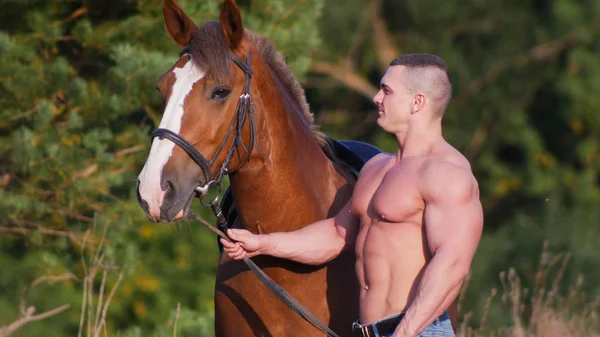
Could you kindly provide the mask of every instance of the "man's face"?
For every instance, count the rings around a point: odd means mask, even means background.
[[[404,80],[406,67],[402,66],[390,66],[381,81],[379,92],[374,96],[373,101],[378,107],[379,118],[377,120],[378,125],[388,132],[395,133],[402,131],[409,120],[413,98]]]

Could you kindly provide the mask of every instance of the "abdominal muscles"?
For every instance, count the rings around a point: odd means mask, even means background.
[[[357,259],[356,266],[357,274],[361,287],[360,302],[360,320],[363,325],[385,317],[405,311],[416,295],[423,268],[429,255],[424,241],[420,224],[414,223],[392,223],[380,221],[373,221],[368,225],[362,227],[357,239],[356,249]]]

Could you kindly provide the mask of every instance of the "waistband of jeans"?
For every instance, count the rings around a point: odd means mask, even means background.
[[[353,337],[376,337],[388,335],[394,332],[400,322],[403,318],[405,314],[404,312],[389,316],[371,323],[362,325],[358,321],[353,324]],[[449,314],[446,310],[444,313],[436,318],[437,323],[438,322],[450,319]]]
[[[384,336],[390,334],[395,331],[396,328],[404,316],[405,312],[393,315],[392,315],[368,324],[363,325],[357,322],[353,323],[353,337],[373,337]]]

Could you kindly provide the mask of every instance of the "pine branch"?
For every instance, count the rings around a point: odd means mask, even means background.
[[[71,211],[67,209],[57,209],[56,212],[61,215],[64,216],[72,218],[78,220],[90,223],[91,221],[92,223],[93,219],[79,214],[74,213]]]
[[[0,225],[0,233],[11,233],[20,234],[24,236],[28,236],[34,232],[38,232],[43,235],[62,237],[66,237],[75,242],[79,242],[81,235],[72,232],[66,231],[61,230],[49,229],[38,223],[30,221],[18,221],[11,217],[11,219],[17,223],[13,225]]]
[[[280,22],[284,22],[290,15],[294,13],[294,12],[298,7],[301,3],[305,3],[308,1],[306,0],[297,0],[295,4],[290,7],[279,19]]]
[[[89,8],[83,7],[76,10],[67,18],[63,21],[63,23],[67,23],[73,21],[78,18],[82,16],[87,14],[89,12]]]
[[[16,121],[16,120],[30,116],[32,114],[37,111],[38,107],[37,104],[36,106],[28,110],[16,115],[12,116],[8,119],[11,122]]]
[[[370,9],[372,12],[373,38],[379,62],[379,67],[382,72],[385,72],[389,66],[389,64],[392,60],[400,55],[401,51],[395,44],[393,39],[388,29],[384,18],[381,12],[382,6],[382,0],[370,0]]]
[[[314,61],[310,69],[312,72],[327,75],[350,89],[359,93],[370,100],[377,92],[378,88],[374,86],[365,78],[354,70],[354,65],[352,61],[354,57],[354,51],[362,38],[361,33],[361,28],[359,28],[355,36],[347,56],[345,62],[339,62],[345,66],[336,65],[325,61]],[[373,30],[373,39],[379,63],[379,68],[384,73],[389,66],[389,62],[400,54],[400,50],[394,43],[381,12],[382,5],[381,0],[370,0],[368,8],[368,12],[365,17],[372,22]]]
[[[575,29],[561,38],[554,41],[536,46],[521,54],[508,58],[501,59],[490,67],[486,74],[472,81],[469,85],[467,91],[469,95],[477,94],[487,84],[492,82],[502,75],[506,71],[512,68],[529,65],[533,61],[545,61],[554,57],[563,51],[575,45],[580,42],[581,38]]]
[[[477,127],[474,133],[474,135],[470,143],[465,150],[464,153],[467,158],[471,160],[478,156],[482,149],[485,142],[489,135],[489,128],[492,124],[493,119],[492,116],[492,112],[490,108],[483,110],[483,114]]]
[[[533,61],[538,62],[545,61],[554,57],[563,51],[577,44],[581,39],[578,32],[574,30],[564,36],[554,41],[536,46],[515,57],[502,59],[496,62],[488,71],[485,75],[474,80],[468,85],[467,96],[471,96],[480,92],[485,85],[494,81],[506,71],[512,68],[527,66]],[[489,129],[492,125],[491,120],[491,110],[485,110],[483,115],[476,129],[472,140],[464,152],[468,159],[473,159],[478,155],[490,134]]]
[[[347,53],[346,58],[346,66],[349,68],[354,69],[355,65],[355,60],[360,50],[360,46],[363,42],[367,34],[370,21],[372,21],[372,13],[373,11],[371,7],[370,10],[365,11],[362,16],[358,27],[351,40],[350,46]]]
[[[151,106],[147,105],[146,104],[145,109],[146,114],[152,121],[154,126],[158,126],[160,123],[161,117],[160,113],[156,112]]]
[[[335,79],[349,88],[357,92],[370,99],[377,93],[378,89],[362,76],[346,66],[339,66],[323,61],[315,61],[311,66],[310,70],[314,72],[327,75]]]
[[[507,15],[511,15],[506,11],[498,10],[493,12],[492,12],[487,16],[483,18],[479,18],[478,16],[476,20],[468,21],[462,21],[455,25],[450,27],[446,30],[446,34],[452,37],[455,37],[460,34],[465,33],[471,33],[469,32],[478,33],[487,32],[492,30],[502,24],[503,21]]]
[[[121,157],[126,155],[144,150],[147,147],[140,145],[135,145],[137,146],[130,147],[119,151],[115,153],[115,157]]]

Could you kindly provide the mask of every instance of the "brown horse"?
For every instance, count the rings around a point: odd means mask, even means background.
[[[147,216],[153,221],[171,222],[188,216],[191,201],[196,195],[196,187],[224,173],[229,174],[239,225],[255,233],[295,230],[313,222],[335,215],[350,197],[354,181],[343,166],[329,159],[330,147],[324,135],[316,130],[303,90],[280,55],[267,39],[243,28],[239,10],[233,0],[226,0],[221,9],[220,22],[206,22],[199,28],[173,0],[164,0],[163,11],[166,27],[172,39],[184,49],[179,59],[159,80],[158,87],[165,106],[164,114],[159,126],[164,132],[154,138],[148,159],[138,179],[138,199]],[[264,287],[242,262],[230,260],[223,254],[218,267],[215,290],[215,336],[314,336],[323,334],[295,314]],[[315,315],[341,336],[350,335],[352,321],[358,317],[358,288],[354,270],[354,253],[348,252],[328,264],[314,267],[270,257],[253,258],[257,265]],[[166,132],[186,140],[194,149],[185,150],[167,137]],[[204,160],[210,172],[202,172],[199,158],[189,155],[195,151],[213,160]],[[250,97],[253,105],[240,110],[238,103]]]

